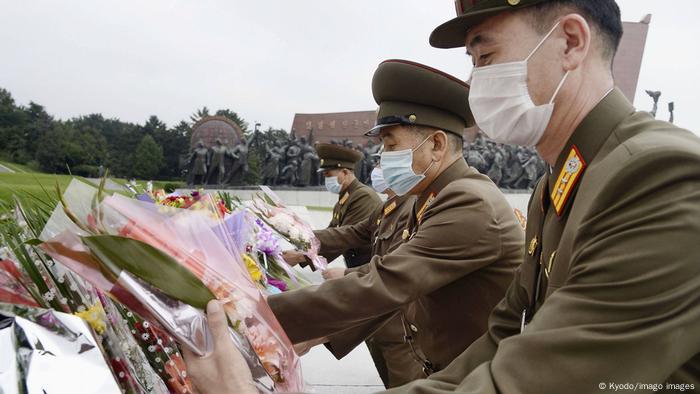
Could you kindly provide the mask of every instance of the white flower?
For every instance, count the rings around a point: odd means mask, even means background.
[[[129,311],[126,313],[127,317],[133,317],[133,313]]]
[[[58,278],[57,281],[62,284],[63,283],[65,282],[65,278],[66,277],[62,276]]]
[[[141,335],[141,338],[145,341],[149,339],[150,335],[147,333],[145,333]]]
[[[150,323],[148,321],[144,321],[143,323],[143,327],[147,329],[150,327]]]
[[[165,347],[164,350],[165,353],[168,354],[172,353],[172,348],[168,347]]]
[[[152,353],[156,351],[156,347],[157,346],[151,345],[149,346],[148,347],[148,351]]]
[[[47,291],[43,296],[44,299],[49,302],[53,300],[54,298],[55,297],[53,292],[51,291]]]
[[[162,361],[160,357],[156,357],[155,360],[158,364],[159,363]]]

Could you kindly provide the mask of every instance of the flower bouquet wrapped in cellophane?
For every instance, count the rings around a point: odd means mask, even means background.
[[[312,227],[291,209],[286,206],[282,201],[268,186],[260,186],[263,193],[254,195],[252,201],[247,205],[247,209],[258,217],[268,226],[273,229],[287,241],[303,252],[316,269],[323,270],[327,267],[327,263],[326,259],[318,254],[320,247],[320,242],[314,234]]]
[[[308,286],[310,282],[286,263],[282,255],[282,238],[261,220],[246,209],[238,209],[227,215],[224,221],[224,229],[235,242],[237,247],[243,254],[243,261],[253,281],[267,294],[275,294]]]
[[[200,355],[207,355],[211,350],[211,339],[202,310],[210,299],[216,298],[224,302],[224,309],[230,321],[232,338],[247,360],[260,391],[302,391],[304,386],[298,356],[257,287],[252,281],[234,241],[225,235],[224,223],[214,204],[208,209],[186,210],[156,205],[120,196],[85,195],[70,189],[79,186],[72,182],[67,190],[60,210],[55,211],[42,236],[44,249],[56,259],[117,299],[131,310],[150,320],[154,319],[183,346]]]
[[[62,316],[58,312],[72,314],[86,321],[92,329],[98,347],[107,361],[107,375],[118,383],[121,393],[192,393],[191,386],[170,384],[164,385],[163,381],[172,382],[180,376],[177,371],[164,369],[166,362],[150,363],[135,340],[126,323],[114,310],[119,305],[106,297],[73,273],[54,261],[36,246],[38,242],[37,238],[50,214],[50,209],[45,200],[25,198],[21,204],[18,198],[13,206],[5,204],[0,207],[0,277],[0,303],[6,303],[5,318],[19,317],[30,318],[38,316],[49,317]],[[52,375],[41,376],[41,362],[33,363],[30,357],[16,365],[8,367],[7,374],[17,374],[19,379],[11,382],[0,379],[0,391],[10,393],[20,387],[25,387],[47,384],[46,388],[53,387],[50,383]],[[9,351],[34,352],[35,358],[43,356],[42,347],[32,348],[30,344],[13,347],[6,343],[1,346],[3,352]],[[93,393],[104,393],[103,385],[76,385],[70,392]],[[63,341],[59,333],[44,331],[45,339],[53,344]],[[77,368],[81,361],[72,362],[64,359],[66,368]],[[173,342],[172,347],[174,355],[179,358],[179,351]],[[71,354],[66,352],[65,357],[80,357],[81,353]],[[29,367],[34,369],[33,376],[25,373]],[[44,324],[47,320],[43,318],[36,324]],[[22,369],[18,371],[11,371],[14,367]],[[77,384],[69,379],[68,383]],[[68,341],[75,336],[68,336]],[[69,371],[63,377],[73,372]]]

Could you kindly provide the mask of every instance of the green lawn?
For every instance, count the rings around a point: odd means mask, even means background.
[[[17,172],[34,172],[37,170],[35,170],[30,167],[26,165],[19,164],[0,160],[0,165],[2,165],[8,168]]]
[[[55,186],[57,181],[63,191],[74,177],[63,175],[59,175],[36,173],[16,172],[18,173],[0,173],[0,199],[7,202],[12,201],[12,195],[16,195],[23,197],[30,195],[43,199],[47,197],[47,192],[53,197],[55,193]]]

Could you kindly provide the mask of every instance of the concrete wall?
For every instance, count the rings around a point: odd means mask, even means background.
[[[317,207],[326,208],[332,208],[338,200],[338,196],[326,191],[310,190],[274,190],[287,206],[303,206],[315,208]],[[527,206],[530,195],[528,192],[513,192],[515,193],[505,192],[506,198],[513,208],[518,208],[525,216],[527,213]],[[250,200],[255,193],[262,193],[258,190],[240,190],[232,189],[227,191],[244,200]],[[185,189],[177,190],[182,193],[192,191]],[[217,192],[217,190],[209,189],[206,192]]]

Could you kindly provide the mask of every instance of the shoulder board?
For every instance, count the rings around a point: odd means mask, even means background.
[[[435,193],[431,193],[423,205],[419,210],[416,215],[419,223],[421,223],[422,219],[423,216],[425,212],[435,198]]]
[[[586,166],[586,164],[576,146],[573,146],[565,163],[558,177],[553,189],[551,196],[551,200],[558,216],[561,216],[567,201]]]

